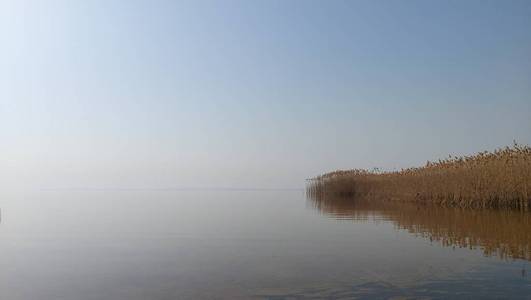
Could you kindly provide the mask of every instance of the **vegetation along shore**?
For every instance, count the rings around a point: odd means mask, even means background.
[[[427,162],[426,166],[404,169],[398,171],[384,172],[359,169],[347,170],[340,170],[324,174],[309,180],[307,191],[309,195],[315,197],[338,196],[364,200],[377,200],[415,202],[448,206],[478,208],[507,208],[527,211],[531,210],[531,147],[519,145],[515,143],[513,147],[508,147],[491,152],[486,151],[469,156],[453,157],[435,162]]]

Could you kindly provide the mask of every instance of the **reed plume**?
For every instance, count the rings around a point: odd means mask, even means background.
[[[425,166],[405,169],[390,172],[370,171],[361,169],[347,170],[340,170],[324,174],[311,179],[306,191],[311,194],[327,194],[337,196],[346,196],[359,199],[380,199],[398,201],[416,202],[458,207],[485,208],[509,208],[527,211],[531,209],[531,147],[515,144],[511,147],[507,147],[490,152],[486,151],[469,156],[452,157],[434,162],[427,162]]]

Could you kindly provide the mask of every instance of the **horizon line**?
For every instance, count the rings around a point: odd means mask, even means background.
[[[45,191],[301,191],[305,189],[302,187],[274,187],[270,188],[266,187],[58,187],[54,188],[38,188],[38,190]]]

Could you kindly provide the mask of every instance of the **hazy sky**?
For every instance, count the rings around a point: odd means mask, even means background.
[[[451,154],[466,154],[511,144],[513,139],[531,145],[531,1],[136,1],[5,1],[0,1],[0,187],[16,186],[41,188],[84,187],[303,187],[305,178],[339,168],[397,168],[420,164]]]

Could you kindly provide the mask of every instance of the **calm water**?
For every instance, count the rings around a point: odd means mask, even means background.
[[[332,299],[408,297],[417,298],[510,298],[531,299],[531,214],[500,212],[477,212],[398,205],[364,205],[343,201],[307,200],[303,191],[43,191],[2,196],[0,232],[0,299],[246,299],[250,298],[283,299]]]

